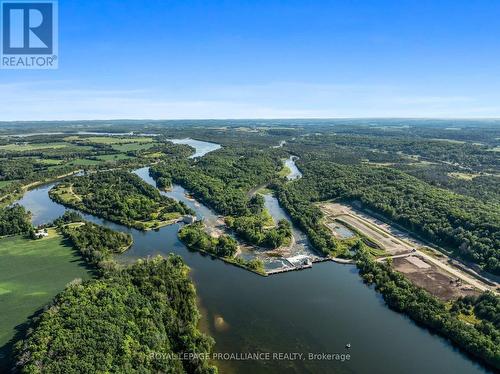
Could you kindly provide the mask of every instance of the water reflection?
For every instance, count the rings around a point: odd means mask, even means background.
[[[187,138],[183,139],[168,139],[175,144],[183,144],[191,146],[196,150],[194,154],[189,158],[196,158],[201,157],[205,155],[210,152],[214,151],[221,148],[221,145],[214,143],[205,142]]]
[[[291,172],[287,175],[287,179],[289,180],[293,180],[300,179],[303,175],[300,171],[296,165],[295,161],[299,158],[295,156],[290,156],[289,158],[284,161],[285,166],[289,168]]]

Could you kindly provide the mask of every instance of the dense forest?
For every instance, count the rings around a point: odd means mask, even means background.
[[[252,188],[270,181],[276,177],[276,173],[281,169],[281,161],[279,157],[271,152],[263,152],[258,150],[246,149],[237,150],[233,148],[225,148],[208,154],[200,160],[187,160],[176,162],[166,162],[153,166],[150,173],[155,180],[160,178],[180,184],[192,193],[194,197],[205,203],[221,214],[239,216],[253,213],[249,208],[250,199],[248,193]]]
[[[150,173],[162,188],[168,187],[173,182],[180,184],[192,193],[194,197],[205,203],[219,213],[227,216],[226,223],[243,239],[249,243],[270,248],[276,248],[289,243],[291,239],[291,229],[288,222],[282,221],[275,226],[272,221],[269,225],[269,217],[264,208],[264,200],[259,194],[252,196],[251,190],[258,186],[268,183],[277,177],[278,172],[282,168],[281,153],[248,149],[238,150],[228,147],[207,155],[200,160],[169,162],[162,163],[152,167]]]
[[[500,200],[500,175],[471,172],[466,172],[448,165],[427,165],[425,168],[418,164],[413,165],[409,164],[399,164],[392,166],[401,171],[416,177],[436,187],[447,189],[459,194],[470,196],[482,201],[497,204]]]
[[[267,248],[276,248],[290,244],[292,235],[291,226],[289,222],[285,219],[280,220],[275,228],[273,221],[273,226],[269,227],[265,226],[266,219],[259,215],[254,214],[254,215],[235,217],[227,217],[225,221],[229,228],[233,229],[243,240],[253,244]]]
[[[50,197],[59,203],[138,229],[154,228],[191,212],[184,204],[173,199],[161,195],[158,190],[141,180],[137,175],[124,171],[105,171],[70,178],[50,191]]]
[[[188,270],[180,257],[172,255],[166,259],[157,258],[152,260],[140,261],[131,267],[115,271],[103,278],[82,283],[73,283],[57,297],[41,316],[36,319],[26,338],[17,344],[17,367],[21,373],[94,373],[98,372],[145,373],[216,373],[217,369],[204,358],[212,349],[213,341],[197,329],[199,314],[197,310],[195,289],[188,276]],[[190,359],[178,359],[190,355]]]
[[[82,224],[60,226],[61,231],[65,237],[69,239],[75,248],[77,248],[83,257],[87,262],[96,266],[97,268],[105,270],[114,266],[111,256],[112,254],[121,253],[130,247],[132,243],[132,237],[130,234],[114,231],[110,229],[90,222],[86,222],[82,220]]]
[[[226,261],[248,269],[262,275],[265,275],[263,264],[259,259],[246,260],[240,257],[234,257],[237,253],[238,247],[237,241],[227,234],[223,234],[218,237],[213,237],[206,232],[203,222],[199,221],[189,225],[184,226],[179,232],[179,237],[185,244],[189,248],[211,254]]]
[[[26,212],[25,208],[17,204],[9,207],[4,208],[0,208],[0,236],[12,235],[17,234],[23,234],[31,232],[33,229],[32,225],[30,221],[30,215]]]
[[[288,184],[278,183],[273,184],[273,188],[277,191],[276,195],[281,205],[289,214],[292,219],[307,235],[313,246],[319,251],[326,255],[332,254],[337,256],[342,254],[336,253],[338,244],[332,235],[330,230],[322,223],[323,215],[320,209],[312,203],[315,196],[314,191],[302,189],[303,183],[299,186],[296,181]]]
[[[390,137],[330,134],[321,134],[307,137],[291,142],[289,146],[300,152],[300,148],[310,150],[314,149],[316,154],[331,154],[343,150],[349,153],[354,150],[367,152],[363,155],[371,161],[376,161],[377,154],[385,154],[386,159],[391,162],[396,162],[400,160],[415,161],[415,157],[422,160],[460,166],[478,171],[494,171],[498,169],[498,155],[485,145],[457,142],[444,139],[440,140],[434,139],[410,139],[406,137]]]
[[[474,325],[460,320],[460,311],[465,303],[460,298],[449,310],[446,304],[419,287],[415,286],[401,274],[392,270],[389,265],[375,262],[364,251],[360,249],[357,261],[357,266],[364,281],[369,284],[374,284],[376,289],[380,292],[390,308],[407,315],[419,324],[449,339],[457,346],[466,352],[480,359],[496,369],[500,369],[500,332],[498,324],[499,298],[490,293],[483,294],[477,300],[471,299],[470,304],[474,305],[474,314],[478,321]]]
[[[224,234],[218,237],[213,237],[206,233],[202,222],[198,221],[190,225],[184,226],[179,232],[179,237],[188,247],[210,253],[220,257],[233,257],[237,251],[238,244],[234,239],[229,236]]]
[[[431,241],[441,246],[452,249],[455,254],[466,260],[473,261],[494,274],[500,274],[500,210],[498,205],[485,203],[473,198],[453,193],[443,189],[436,188],[409,175],[389,168],[374,168],[367,165],[345,165],[324,161],[313,161],[305,162],[299,161],[299,165],[305,177],[285,188],[285,192],[280,194],[282,203],[287,208],[293,200],[290,210],[292,217],[297,214],[293,212],[308,202],[332,199],[340,199],[358,203],[363,208],[372,210]],[[317,210],[307,222],[320,219]],[[302,207],[302,215],[308,209],[314,212],[314,208]],[[308,219],[302,216],[301,220]]]

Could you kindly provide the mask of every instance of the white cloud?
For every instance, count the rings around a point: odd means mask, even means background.
[[[479,99],[471,96],[453,95],[427,95],[421,92],[415,93],[394,86],[345,84],[315,84],[296,82],[274,82],[258,85],[243,85],[207,87],[200,87],[195,91],[179,89],[174,92],[166,90],[155,90],[140,88],[123,89],[103,88],[78,88],[78,83],[66,81],[47,82],[37,81],[29,83],[0,83],[0,120],[31,120],[126,119],[192,119],[215,118],[315,118],[352,117],[500,117],[499,98]]]

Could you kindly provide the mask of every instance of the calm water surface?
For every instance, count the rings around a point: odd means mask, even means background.
[[[295,156],[290,156],[290,158],[289,158],[284,161],[285,166],[287,166],[291,171],[291,173],[287,175],[287,179],[290,180],[294,180],[298,179],[302,177],[302,174],[298,168],[295,163],[298,158]]]
[[[222,148],[219,144],[201,141],[196,140],[188,138],[183,139],[168,139],[175,144],[185,144],[191,146],[197,150],[190,158],[194,158],[201,157],[210,152]]]
[[[174,253],[181,255],[191,268],[204,317],[201,326],[216,339],[216,352],[240,353],[253,352],[301,352],[306,359],[308,353],[349,353],[352,359],[344,362],[321,360],[217,361],[221,373],[385,373],[485,373],[484,369],[456,350],[446,341],[417,326],[407,318],[388,309],[375,291],[362,283],[355,268],[328,262],[314,265],[313,269],[264,278],[187,249],[177,238],[178,225],[167,226],[155,231],[143,232],[125,227],[85,214],[87,219],[133,235],[134,245],[118,260],[128,262],[144,257]],[[28,192],[19,202],[33,213],[33,223],[38,224],[51,221],[62,214],[65,208],[51,201],[47,194],[53,183]],[[182,187],[176,186],[168,195],[183,201],[197,211],[199,217],[216,217],[209,209],[186,198]],[[149,183],[154,183],[147,174],[147,168],[135,171]],[[346,343],[351,343],[351,350],[345,350]]]

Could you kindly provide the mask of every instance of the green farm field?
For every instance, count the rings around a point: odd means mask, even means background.
[[[96,156],[99,160],[106,161],[115,161],[128,159],[132,159],[134,157],[131,157],[125,154],[109,154],[111,155],[106,155]]]
[[[75,165],[84,166],[97,165],[101,164],[101,161],[88,159],[75,159],[70,162],[69,165]]]
[[[0,188],[2,188],[16,181],[12,181],[12,180],[10,181],[0,181]]]
[[[20,152],[44,149],[59,149],[67,147],[70,144],[64,143],[42,143],[38,144],[9,144],[0,146],[0,150]]]
[[[102,137],[93,137],[80,139],[82,140],[98,144],[118,144],[139,143],[152,143],[154,139],[146,137],[127,137],[129,138],[113,137],[104,136]]]
[[[54,296],[64,289],[67,284],[76,278],[87,279],[91,278],[91,272],[87,269],[74,249],[65,242],[61,235],[50,229],[48,238],[33,240],[20,236],[9,237],[0,239],[0,286],[0,354],[4,347],[16,333],[15,327],[25,322],[28,318],[52,300]]]
[[[154,146],[156,144],[151,142],[152,143],[139,143],[119,144],[114,144],[112,145],[113,149],[120,152],[124,152],[141,150],[148,149]]]

